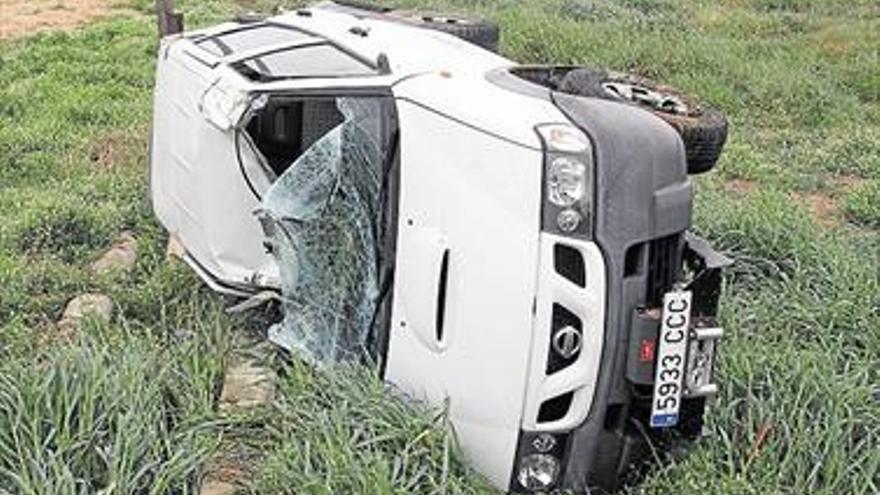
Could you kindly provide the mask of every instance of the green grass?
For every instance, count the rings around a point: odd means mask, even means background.
[[[53,348],[37,356],[19,357],[5,363],[0,381],[0,485],[5,493],[41,494],[130,493],[188,493],[187,488],[196,477],[201,462],[215,446],[217,434],[211,435],[212,397],[204,393],[222,375],[222,347],[211,348],[192,342],[161,345],[153,336],[98,324],[92,331],[102,337],[86,337],[67,348]],[[206,342],[213,340],[218,328],[205,325],[199,327]]]
[[[880,180],[870,180],[860,185],[850,192],[847,197],[845,203],[845,208],[854,221],[869,225],[876,227],[880,226]]]
[[[214,400],[224,364],[253,346],[253,323],[223,314],[223,300],[204,289],[185,267],[164,261],[164,234],[152,217],[146,194],[146,138],[149,128],[155,28],[149,15],[106,20],[70,33],[38,34],[0,44],[0,461],[0,492],[23,493],[130,493],[191,493],[207,457],[223,442],[236,441],[255,451],[252,493],[484,493],[488,489],[460,462],[438,411],[413,413],[412,407],[388,395],[368,372],[346,369],[324,374],[295,364],[285,370],[276,405],[239,416],[215,410]],[[589,63],[638,72],[696,93],[729,114],[733,133],[717,171],[698,180],[696,228],[738,261],[728,277],[722,316],[728,332],[720,368],[722,392],[709,414],[712,435],[684,460],[655,474],[633,493],[875,494],[880,492],[880,403],[870,396],[880,382],[880,6],[872,0],[726,0],[722,1],[648,0],[437,0],[394,0],[393,5],[476,12],[502,24],[504,54],[523,62]],[[52,328],[70,297],[89,290],[111,294],[117,307],[111,322],[92,321],[69,343],[59,341]],[[140,257],[133,272],[91,276],[88,266],[122,229],[136,232]],[[180,1],[191,26],[216,22],[243,8],[267,10],[299,1]],[[830,223],[812,212],[806,198],[819,195],[839,212]],[[135,9],[147,13],[153,1],[136,0]]]
[[[266,419],[266,437],[271,448],[261,462],[249,488],[252,493],[308,493],[330,495],[345,493],[377,493],[403,495],[414,493],[445,493],[466,494],[489,493],[489,489],[454,455],[454,441],[442,410],[430,415],[413,413],[412,406],[399,397],[390,396],[389,389],[376,379],[364,379],[363,369],[345,367],[325,373],[314,373],[302,364],[294,363],[287,371],[275,409]]]

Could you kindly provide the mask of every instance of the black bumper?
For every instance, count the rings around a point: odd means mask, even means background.
[[[702,435],[706,397],[683,398],[679,425],[661,431],[648,428],[656,359],[654,352],[646,356],[644,342],[657,343],[660,325],[660,308],[639,306],[632,311],[631,316],[617,333],[622,336],[617,347],[607,355],[622,355],[621,368],[614,371],[625,379],[610,381],[621,386],[602,396],[597,395],[587,420],[573,431],[553,433],[557,446],[550,454],[560,459],[562,468],[559,482],[554,488],[593,493],[608,493],[638,481],[658,458],[681,452],[685,446]],[[680,260],[693,275],[685,288],[693,293],[693,324],[714,326],[722,285],[722,270],[731,263],[727,258],[713,251],[707,242],[686,231],[680,238]],[[517,460],[534,452],[533,442],[539,433],[523,432],[520,437]],[[510,491],[522,492],[514,471]]]
[[[637,366],[642,338],[657,340],[659,319],[643,318],[660,305],[663,295],[682,279],[684,263],[691,265],[695,319],[715,317],[721,285],[721,269],[728,261],[710,250],[706,242],[688,233],[691,224],[692,186],[688,177],[683,145],[675,129],[645,110],[603,100],[553,93],[554,103],[592,139],[595,165],[594,240],[602,251],[606,262],[607,297],[604,347],[593,402],[586,420],[580,426],[563,434],[562,471],[556,488],[595,493],[611,492],[638,479],[646,462],[654,458],[653,449],[664,451],[701,434],[706,398],[684,399],[677,427],[657,431],[647,428],[653,387],[653,361]],[[517,458],[529,452],[531,434],[523,431]],[[510,490],[518,491],[515,468]]]

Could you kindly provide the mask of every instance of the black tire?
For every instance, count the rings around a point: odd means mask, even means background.
[[[409,24],[448,33],[493,52],[499,52],[500,30],[499,26],[486,20],[473,18],[452,14],[437,14],[421,12],[401,11],[392,11],[389,15],[400,19]]]
[[[392,9],[388,7],[385,7],[376,3],[364,0],[333,0],[333,3],[342,6],[365,11],[377,13],[389,13]]]
[[[647,109],[675,128],[681,137],[685,147],[688,173],[697,174],[707,172],[713,168],[721,154],[728,134],[728,123],[726,117],[718,110],[698,103],[694,98],[674,88],[634,75],[612,72],[594,68],[579,68],[571,71],[561,79],[558,90],[562,92],[583,96],[601,98],[626,103]],[[661,102],[648,103],[644,100],[629,98],[611,89],[619,86],[625,88],[643,88],[670,98]]]

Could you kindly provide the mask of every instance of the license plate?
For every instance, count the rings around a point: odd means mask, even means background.
[[[686,356],[690,323],[692,292],[677,290],[666,293],[663,300],[661,327],[656,366],[655,379],[650,426],[656,428],[665,428],[674,426],[678,423],[686,361]]]

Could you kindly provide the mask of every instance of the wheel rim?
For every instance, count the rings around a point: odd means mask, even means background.
[[[691,112],[691,108],[679,97],[675,95],[652,89],[642,85],[615,81],[603,82],[602,86],[606,93],[611,96],[616,98],[631,101],[649,107],[655,110],[678,115],[686,115]]]

